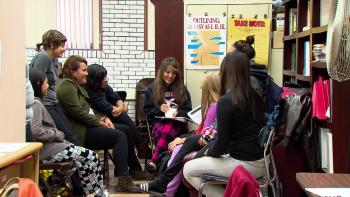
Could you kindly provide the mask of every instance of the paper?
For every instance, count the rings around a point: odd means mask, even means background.
[[[185,122],[185,123],[189,121],[193,121],[192,120],[185,117],[171,117],[159,116],[155,116],[155,118],[164,119],[175,120],[176,121]]]
[[[165,117],[170,118],[174,117],[174,113],[178,110],[175,108],[169,108],[169,110],[165,113]]]
[[[23,148],[29,144],[26,143],[0,143],[0,153],[8,153],[15,152]]]
[[[187,114],[194,123],[199,124],[201,123],[202,119],[201,109],[201,105],[199,105],[199,106],[195,108],[189,112]]]
[[[312,193],[312,194],[316,194],[316,195],[324,197],[324,196],[331,197],[350,197],[350,187],[348,188],[306,188],[306,191],[308,191]]]

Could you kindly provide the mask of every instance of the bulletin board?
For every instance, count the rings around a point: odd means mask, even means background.
[[[186,27],[185,31],[186,40],[185,44],[186,50],[185,56],[186,62],[186,68],[191,69],[218,69],[219,66],[226,53],[226,43],[227,21],[226,17],[204,16],[188,16],[186,19]]]

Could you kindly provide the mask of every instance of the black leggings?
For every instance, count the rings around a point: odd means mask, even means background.
[[[121,124],[114,124],[116,129],[119,130],[120,130],[126,135],[128,143],[128,165],[131,171],[132,170],[142,170],[142,168],[136,155],[134,145],[135,145],[134,136],[131,130],[127,125]]]
[[[72,132],[72,129],[70,128],[70,124],[61,110],[59,106],[55,105],[45,105],[46,108],[54,122],[58,130],[62,131],[65,135],[65,139],[75,145],[79,146],[80,144],[77,139]]]
[[[119,176],[129,176],[128,167],[128,143],[126,135],[122,131],[115,129],[106,128],[98,127],[87,127],[86,129],[85,142],[84,147],[94,150],[101,150],[113,148],[113,162],[116,166],[116,171]]]
[[[129,127],[129,133],[130,131],[132,135],[130,137],[132,137],[134,139],[134,143],[138,145],[144,143],[145,141],[137,130],[135,124],[126,112],[123,112],[119,115],[121,116],[116,117],[109,115],[109,117],[113,123],[119,124],[123,124],[128,127]],[[129,139],[131,138],[127,138]]]

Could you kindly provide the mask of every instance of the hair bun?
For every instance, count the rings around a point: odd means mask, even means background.
[[[254,44],[255,40],[254,36],[250,35],[246,37],[246,43],[248,43],[250,45]]]

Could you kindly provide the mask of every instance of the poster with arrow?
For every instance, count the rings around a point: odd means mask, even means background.
[[[222,17],[202,16],[195,17],[187,17],[185,31],[186,35],[185,44],[185,56],[186,68],[191,69],[218,69],[222,60],[226,53],[226,38],[227,24],[226,17]]]

